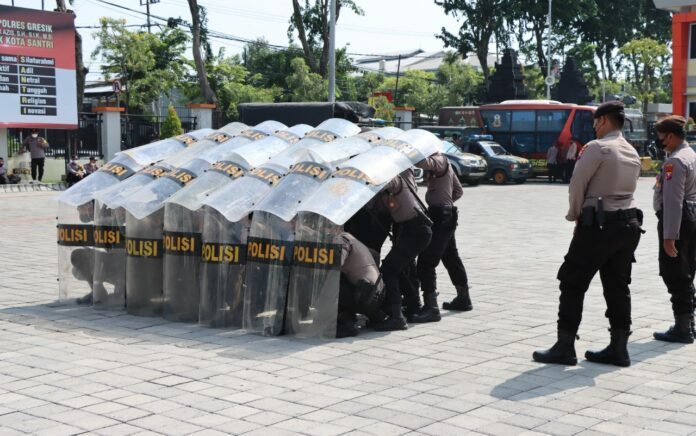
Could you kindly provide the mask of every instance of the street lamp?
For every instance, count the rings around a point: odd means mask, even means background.
[[[547,99],[550,100],[551,98],[551,86],[554,84],[555,80],[551,75],[551,44],[552,22],[552,0],[548,0],[548,16],[547,23],[548,29],[547,52],[547,76],[545,82],[547,86]]]
[[[336,31],[335,27],[336,23],[336,0],[330,0],[330,8],[329,51],[329,92],[328,99],[331,104],[335,101],[335,77],[336,73],[335,62],[335,45]]]

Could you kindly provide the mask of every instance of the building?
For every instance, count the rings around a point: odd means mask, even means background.
[[[414,70],[430,72],[436,72],[444,62],[448,53],[447,51],[427,52],[419,49],[409,51],[388,53],[372,56],[367,56],[359,58],[353,61],[353,66],[362,72],[381,72],[388,76],[396,76],[398,71],[401,74],[407,71]],[[475,55],[469,55],[461,62],[473,67],[476,71],[482,71],[480,63],[478,59]],[[497,59],[494,53],[488,56],[488,63],[489,67],[494,66]]]
[[[660,9],[667,10],[673,13],[672,19],[673,79],[672,91],[673,113],[679,115],[696,118],[696,0],[654,0],[655,6]]]

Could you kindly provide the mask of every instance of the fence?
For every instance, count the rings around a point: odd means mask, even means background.
[[[127,149],[142,145],[157,140],[160,136],[161,126],[166,117],[153,115],[142,115],[122,114],[121,119],[121,150]],[[196,129],[197,122],[196,117],[190,116],[180,117],[183,130],[186,132]]]
[[[79,157],[102,156],[102,144],[101,131],[102,115],[97,113],[78,113],[78,128],[73,130],[42,129],[38,132],[48,141],[49,147],[45,152],[46,156],[51,157],[66,158],[73,155],[78,155]],[[8,129],[8,158],[21,152],[22,142],[31,132],[27,129]]]

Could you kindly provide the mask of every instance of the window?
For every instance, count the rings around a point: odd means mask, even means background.
[[[690,59],[696,59],[696,25],[692,24],[690,26],[690,42],[689,46],[690,54]]]
[[[510,111],[490,110],[485,111],[481,111],[481,114],[484,121],[485,126],[487,126],[488,130],[492,132],[503,131],[510,131]]]
[[[576,110],[571,129],[573,137],[577,138],[583,145],[594,139],[595,136],[593,128],[593,116],[592,112],[583,110]]]
[[[556,132],[560,133],[562,131],[570,112],[569,110],[539,110],[537,113],[537,131],[544,132]]]
[[[538,133],[537,136],[536,152],[547,152],[549,147],[555,144],[558,139],[558,133]]]
[[[486,155],[482,147],[477,143],[474,143],[469,146],[468,152],[474,154],[481,156],[486,156]]]
[[[514,132],[527,132],[525,131],[533,132],[535,129],[535,112],[532,110],[516,110],[512,111],[511,124],[511,130]]]
[[[511,143],[508,149],[513,153],[530,153],[535,151],[536,147],[535,134],[533,133],[514,133],[511,139]]]

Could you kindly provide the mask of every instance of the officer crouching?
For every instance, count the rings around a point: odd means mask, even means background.
[[[381,331],[406,330],[408,326],[401,310],[401,302],[400,277],[428,245],[432,236],[431,227],[432,223],[428,217],[413,189],[406,180],[413,177],[412,170],[409,169],[386,184],[383,190],[379,195],[389,211],[393,222],[398,225],[399,231],[393,242],[392,248],[382,262],[381,270],[385,287],[385,300],[383,306],[386,318],[374,324],[374,330]]]
[[[349,233],[345,232],[340,235],[342,252],[341,261],[341,276],[338,306],[337,338],[356,336],[359,331],[357,324],[357,313],[365,314],[372,322],[379,319],[381,312],[381,305],[384,298],[384,286],[378,266],[379,255]]]
[[[413,323],[436,322],[441,319],[437,301],[436,268],[441,260],[446,268],[457,292],[457,297],[450,303],[443,304],[444,309],[465,311],[472,309],[469,293],[468,280],[465,269],[457,250],[455,236],[458,219],[458,211],[454,204],[463,194],[462,187],[446,156],[438,152],[420,162],[416,165],[424,170],[427,184],[427,190],[425,198],[428,206],[428,214],[433,221],[432,238],[427,248],[419,255],[417,263],[418,278],[423,292],[424,305],[420,312],[416,314],[409,315],[408,321]]]
[[[575,365],[577,361],[574,343],[581,320],[584,296],[594,276],[599,271],[607,307],[606,314],[610,324],[611,340],[609,346],[599,352],[587,351],[585,357],[588,361],[629,367],[630,361],[627,346],[631,323],[631,303],[629,286],[634,253],[639,243],[641,232],[642,212],[635,207],[634,194],[640,173],[640,160],[635,148],[624,139],[621,132],[625,120],[624,105],[619,102],[608,102],[599,106],[594,114],[593,127],[599,139],[591,141],[581,151],[569,187],[569,209],[566,220],[577,222],[567,255],[557,275],[560,282],[560,300],[558,318],[558,340],[549,350],[534,352],[533,357],[537,362]]]
[[[654,332],[654,339],[670,342],[694,343],[694,288],[693,283],[696,270],[696,154],[686,142],[685,119],[679,116],[669,116],[657,122],[655,126],[659,142],[658,146],[668,153],[655,186],[653,205],[658,218],[659,258],[659,271],[671,297],[671,302],[675,323],[666,332]]]

